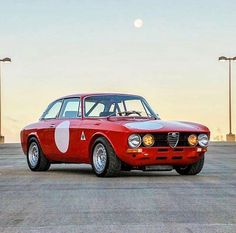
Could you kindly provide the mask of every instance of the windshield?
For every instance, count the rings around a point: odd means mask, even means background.
[[[102,96],[98,95],[99,96],[90,96],[85,98],[84,103],[84,113],[85,117],[107,117],[114,116],[147,117],[151,117],[156,118],[156,116],[148,104],[145,99],[139,96],[125,95],[106,95]]]

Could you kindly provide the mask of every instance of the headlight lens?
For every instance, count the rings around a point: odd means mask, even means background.
[[[128,139],[128,143],[131,148],[136,148],[140,146],[141,144],[141,139],[140,135],[136,134],[133,134],[129,136]]]
[[[207,147],[209,142],[209,138],[208,138],[207,134],[200,134],[198,137],[198,142],[201,147]]]
[[[153,146],[153,145],[155,141],[154,137],[152,137],[154,136],[150,134],[146,134],[143,138],[143,142],[144,146],[149,147]]]
[[[198,142],[198,139],[196,135],[195,134],[191,134],[188,138],[188,143],[192,146],[196,146]]]

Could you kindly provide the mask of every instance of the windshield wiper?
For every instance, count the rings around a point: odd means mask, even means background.
[[[138,114],[136,115],[141,116],[141,112],[133,110],[131,111],[127,111],[117,112],[117,115],[118,113],[121,117],[123,113],[124,114],[126,115],[124,116],[128,116],[132,114]]]

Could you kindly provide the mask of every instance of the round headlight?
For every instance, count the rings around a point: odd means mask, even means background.
[[[192,146],[196,146],[198,142],[198,139],[196,135],[195,134],[191,134],[188,138],[188,143]]]
[[[208,145],[209,139],[207,135],[208,134],[200,134],[198,137],[198,142],[201,147],[207,147]]]
[[[154,137],[152,137],[154,136],[150,134],[146,134],[143,138],[143,142],[144,146],[149,147],[153,146],[153,145],[155,141]]]
[[[139,147],[141,144],[141,139],[140,135],[136,134],[133,134],[129,136],[128,139],[128,143],[130,147],[135,148]]]

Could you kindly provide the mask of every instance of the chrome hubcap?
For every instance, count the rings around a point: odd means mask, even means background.
[[[105,147],[102,143],[98,143],[95,147],[93,151],[93,164],[95,168],[97,173],[101,174],[104,170],[106,165],[107,159],[107,153]]]
[[[28,153],[29,161],[30,164],[33,168],[37,166],[39,158],[39,150],[38,146],[36,142],[32,142],[30,145]]]

